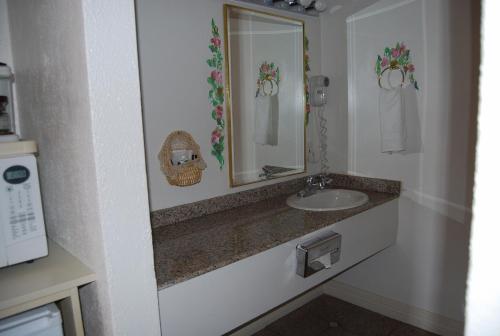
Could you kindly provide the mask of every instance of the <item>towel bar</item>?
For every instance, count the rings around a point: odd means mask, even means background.
[[[399,70],[401,74],[401,83],[399,86],[403,87],[404,84],[406,79],[405,73],[399,66],[395,66],[393,67],[389,67],[383,70],[378,78],[378,83],[379,87],[386,90],[391,90],[386,88],[381,84],[381,80],[384,73],[388,70],[392,71],[395,70]],[[393,89],[392,85],[391,88],[392,89]]]

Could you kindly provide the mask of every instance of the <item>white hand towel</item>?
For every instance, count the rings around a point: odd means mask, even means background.
[[[255,143],[265,145],[277,146],[278,142],[278,132],[279,110],[278,95],[266,96],[258,95],[255,99],[255,120],[254,139]]]
[[[406,129],[405,118],[404,101],[400,87],[389,90],[380,89],[379,94],[379,108],[380,122],[381,144],[381,152],[386,153],[390,153],[404,151],[406,148]]]

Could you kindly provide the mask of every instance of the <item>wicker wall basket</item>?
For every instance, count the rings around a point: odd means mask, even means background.
[[[196,184],[201,181],[202,171],[206,168],[206,164],[201,155],[200,148],[191,135],[187,132],[178,130],[170,133],[164,142],[160,152],[158,155],[161,165],[161,170],[165,175],[169,184],[182,187]],[[172,162],[173,150],[191,150],[195,158],[179,165],[176,165]]]

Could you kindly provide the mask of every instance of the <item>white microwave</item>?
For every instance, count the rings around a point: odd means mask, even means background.
[[[34,154],[24,153],[17,153],[2,150],[7,144],[0,144],[0,267],[6,266],[42,257],[48,254],[45,228],[36,160]]]

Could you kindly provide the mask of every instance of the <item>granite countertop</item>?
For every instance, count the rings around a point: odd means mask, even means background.
[[[380,187],[380,181],[392,183],[390,188],[382,188],[382,192],[373,190],[381,190],[381,188],[367,188],[365,183],[337,183],[334,187],[361,190],[369,196],[369,202],[359,207],[343,210],[320,212],[305,211],[292,208],[286,204],[286,199],[289,195],[280,195],[218,212],[164,225],[153,225],[153,239],[155,266],[158,289],[162,289],[187,280],[282,244],[352,216],[399,197],[400,182],[381,180],[376,180]]]

